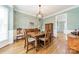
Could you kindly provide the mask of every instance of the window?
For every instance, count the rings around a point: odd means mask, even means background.
[[[0,42],[7,40],[8,40],[8,8],[4,7],[5,6],[0,6]]]

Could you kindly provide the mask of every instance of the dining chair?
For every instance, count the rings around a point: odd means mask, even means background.
[[[24,33],[22,28],[17,28],[16,33],[16,39],[15,37],[16,40],[24,38]]]
[[[50,44],[50,40],[51,34],[50,32],[45,32],[45,37],[41,38],[39,38],[41,46],[45,48]],[[42,42],[43,42],[43,43],[42,44]]]
[[[28,35],[27,36],[27,31],[25,29],[25,41],[24,48],[26,48],[26,53],[30,50],[34,48],[35,46],[35,38],[33,38]],[[28,45],[32,45],[33,47],[29,49],[30,46]]]

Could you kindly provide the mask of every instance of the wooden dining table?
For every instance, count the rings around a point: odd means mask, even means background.
[[[40,37],[45,35],[45,33],[43,32],[29,32],[26,34],[34,38],[35,38],[35,50],[38,51],[38,41]]]

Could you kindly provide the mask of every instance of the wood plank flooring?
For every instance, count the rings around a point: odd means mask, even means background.
[[[20,40],[12,44],[0,49],[0,54],[67,54],[68,52],[67,47],[67,43],[63,35],[59,34],[59,36],[57,38],[53,39],[51,40],[53,40],[49,47],[45,48],[42,48],[40,47],[38,52],[35,52],[35,49],[30,50],[28,53],[24,53],[26,52],[26,49],[24,49],[24,40]],[[30,47],[31,47],[31,46],[30,45]]]

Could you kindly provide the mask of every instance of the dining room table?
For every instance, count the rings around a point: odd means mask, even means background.
[[[38,50],[38,42],[39,38],[45,35],[45,32],[28,32],[27,35],[29,35],[31,37],[35,38],[35,49],[37,53]]]

